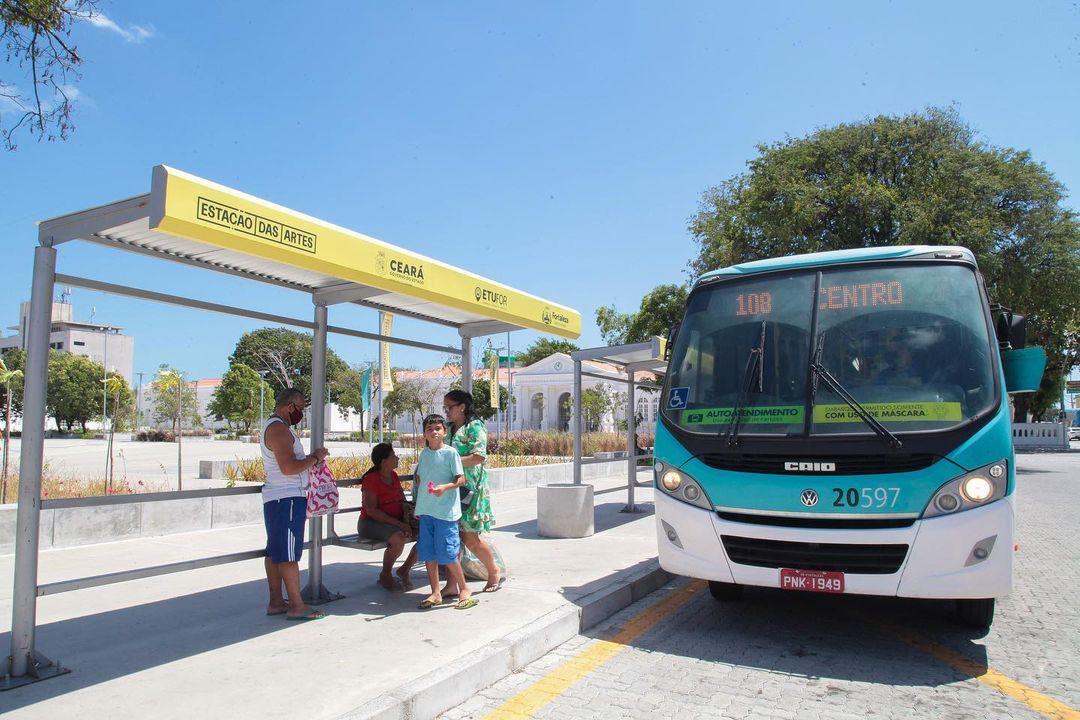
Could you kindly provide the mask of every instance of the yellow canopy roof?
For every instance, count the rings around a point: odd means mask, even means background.
[[[476,336],[526,328],[573,339],[581,334],[581,316],[577,311],[441,262],[160,164],[153,169],[150,194],[42,222],[38,228],[41,240],[53,243],[82,239],[311,292],[316,301],[331,303],[349,302],[457,327],[463,336]]]

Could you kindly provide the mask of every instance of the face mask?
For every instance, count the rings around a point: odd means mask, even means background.
[[[303,418],[303,412],[294,406],[289,415],[290,424],[295,425],[299,424]]]

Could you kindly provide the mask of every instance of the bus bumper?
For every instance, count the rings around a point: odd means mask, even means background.
[[[716,513],[683,503],[657,490],[655,500],[659,562],[665,570],[680,575],[714,581],[766,587],[779,587],[779,569],[733,563],[725,551],[721,536],[793,542],[908,545],[908,551],[898,571],[890,574],[865,574],[845,572],[844,593],[921,598],[966,599],[1002,597],[1012,590],[1014,542],[1014,495],[985,506],[953,515],[916,521],[912,526],[904,528],[850,530],[793,528],[724,521]],[[993,537],[987,557],[979,560],[972,555],[976,545],[985,548]]]

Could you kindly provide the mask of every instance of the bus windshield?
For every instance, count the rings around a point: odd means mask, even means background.
[[[995,401],[991,349],[980,292],[973,269],[958,265],[895,265],[823,270],[805,271],[720,283],[693,292],[671,358],[668,391],[663,403],[665,417],[687,431],[711,435],[726,432],[741,391],[745,391],[740,418],[743,434],[784,435],[866,433],[870,430],[847,403],[809,373],[811,354],[876,419],[893,433],[947,429],[988,411]],[[757,363],[747,363],[761,349]],[[817,335],[810,336],[816,318]]]

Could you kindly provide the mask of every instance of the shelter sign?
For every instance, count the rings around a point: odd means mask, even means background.
[[[150,229],[331,276],[362,285],[406,295],[562,337],[577,338],[581,332],[580,313],[435,260],[174,169],[160,164],[153,169],[151,198]]]

